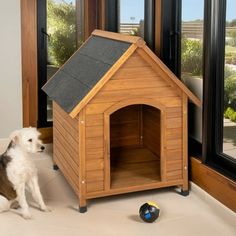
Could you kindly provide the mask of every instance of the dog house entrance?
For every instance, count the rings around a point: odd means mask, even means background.
[[[110,163],[111,189],[132,186],[143,185],[159,181],[161,180],[160,173],[161,139],[161,114],[160,110],[154,107],[146,105],[131,105],[118,110],[110,115]]]

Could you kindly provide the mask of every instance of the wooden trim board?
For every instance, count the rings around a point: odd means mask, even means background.
[[[201,163],[201,161],[193,157],[191,157],[191,180],[196,184],[203,189],[212,196],[226,206],[235,212],[236,212],[236,182],[233,181],[226,177],[209,167]]]
[[[144,41],[139,37],[135,36],[123,35],[119,33],[110,32],[106,31],[99,30],[95,30],[92,32],[92,36],[93,35],[106,38],[112,39],[120,41],[122,41],[130,43],[134,43],[134,44],[138,42],[140,40]]]
[[[36,21],[37,13],[37,0],[21,0],[21,40],[22,62],[22,90],[23,112],[23,126],[26,127],[32,126],[37,127],[38,112],[37,77],[38,77],[37,72],[37,19]]]
[[[48,127],[46,128],[39,128],[38,130],[41,134],[40,138],[43,142],[43,143],[47,144],[48,143],[52,143],[53,141],[53,129],[52,127]]]

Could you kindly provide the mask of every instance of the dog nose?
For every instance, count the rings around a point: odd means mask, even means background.
[[[45,148],[44,146],[41,146],[41,147],[42,152]]]

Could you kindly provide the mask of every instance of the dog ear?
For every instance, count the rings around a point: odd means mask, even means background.
[[[20,139],[19,135],[20,135],[18,131],[15,131],[11,133],[10,136],[11,141],[16,144],[19,143],[19,137]]]

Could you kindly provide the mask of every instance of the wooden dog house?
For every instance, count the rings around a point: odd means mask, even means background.
[[[201,106],[201,101],[190,92],[145,44],[142,38],[95,30],[91,36],[44,87],[44,91],[53,99],[53,138],[54,163],[58,165],[79,198],[80,212],[85,211],[87,199],[142,190],[152,189],[170,186],[181,186],[183,195],[188,193],[187,127],[187,112],[188,98],[197,105]]]

